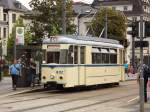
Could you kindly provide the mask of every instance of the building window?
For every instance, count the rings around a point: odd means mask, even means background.
[[[0,28],[0,40],[1,38],[1,26]]]
[[[124,11],[127,11],[128,10],[128,6],[124,6]]]
[[[12,14],[12,22],[15,23],[16,21],[16,14]]]
[[[5,39],[7,35],[7,31],[5,27],[3,30],[3,36]]]
[[[7,21],[7,15],[5,14],[3,14],[3,20],[6,21]]]

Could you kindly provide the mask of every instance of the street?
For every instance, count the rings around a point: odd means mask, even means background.
[[[65,90],[61,91],[55,90],[46,90],[40,89],[32,91],[31,89],[27,92],[23,92],[19,94],[12,94],[14,93],[1,97],[0,98],[0,108],[1,112],[138,112],[139,110],[138,95],[139,91],[137,82],[134,80],[135,81],[131,81],[121,82],[119,87],[111,86],[103,87],[99,87],[95,89],[91,88],[78,90],[77,89]],[[150,100],[145,106],[145,112],[149,112],[150,111],[149,104]]]

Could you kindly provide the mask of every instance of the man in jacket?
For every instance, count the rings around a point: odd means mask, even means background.
[[[13,64],[9,67],[10,73],[10,74],[12,77],[12,86],[13,90],[16,90],[18,79],[20,74],[21,68],[21,64],[20,64],[15,60]]]
[[[150,70],[148,66],[144,64],[143,66],[143,70],[144,84],[144,99],[146,103],[147,101],[147,88],[148,78],[150,75]]]

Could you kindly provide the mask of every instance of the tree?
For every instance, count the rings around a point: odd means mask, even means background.
[[[43,37],[46,33],[48,36],[53,35],[61,34],[62,32],[62,2],[64,1],[60,0],[31,0],[30,5],[31,7],[33,12],[34,12],[31,18],[32,22],[31,30],[34,34],[34,40],[36,40]],[[72,0],[67,0],[67,7],[66,5],[67,12],[66,10],[67,14],[66,20],[67,26],[67,34],[71,34],[75,32],[75,25],[73,23],[73,13],[72,4]]]
[[[24,22],[23,24],[23,19],[21,18],[19,18],[16,22],[12,29],[12,34],[11,32],[9,39],[8,37],[7,48],[9,49],[13,49],[14,44],[16,36],[16,27],[25,27]],[[30,31],[26,31],[25,34],[24,38],[25,36],[25,45],[27,45],[27,44],[32,42],[32,36]]]
[[[123,13],[119,12],[121,11],[116,11],[108,8],[104,9],[104,8],[102,9],[97,13],[95,18],[92,22],[91,24],[91,28],[93,31],[95,35],[95,36],[99,36],[101,32],[105,26],[105,15],[107,10],[108,22],[108,38],[113,39],[119,40],[120,41],[124,41],[126,36],[126,29],[127,27],[125,23],[126,23],[126,18]]]
[[[23,24],[23,19],[21,18],[19,18],[14,25],[12,29],[12,33],[11,33],[9,38],[8,39],[7,44],[8,54],[7,52],[8,56],[6,58],[7,60],[11,60],[14,58],[12,57],[14,45],[16,36],[16,27],[25,27],[24,22]],[[32,42],[32,36],[30,31],[25,31],[25,36],[24,34],[25,41],[25,45],[27,45]]]

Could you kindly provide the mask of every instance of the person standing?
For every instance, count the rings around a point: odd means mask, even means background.
[[[129,78],[128,72],[129,64],[128,66],[127,60],[124,65],[125,71],[125,72]]]
[[[18,79],[20,75],[21,68],[21,64],[17,63],[19,62],[15,60],[13,64],[9,67],[11,78],[12,76],[12,86],[13,90],[16,90]]]
[[[147,90],[148,78],[150,75],[150,71],[148,66],[144,64],[143,67],[143,71],[144,85],[144,101],[147,102]]]
[[[149,66],[148,66],[145,64],[144,63],[142,67],[143,71],[144,85],[144,101],[147,102],[147,90],[148,78],[150,75],[150,71]],[[140,65],[138,69],[137,80],[139,83],[140,85],[140,75],[141,77],[140,73],[141,75],[141,70]]]
[[[36,64],[33,59],[32,57],[30,60],[30,66],[29,73],[31,81],[31,87],[34,87],[35,84],[34,79],[35,81],[36,71]]]

